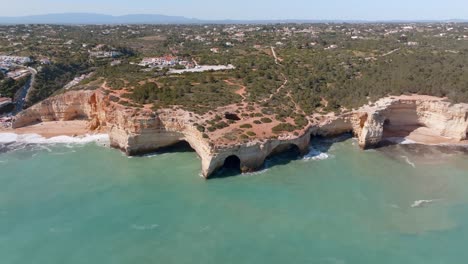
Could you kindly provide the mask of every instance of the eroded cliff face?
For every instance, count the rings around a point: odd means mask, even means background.
[[[211,155],[212,148],[190,121],[190,113],[182,110],[162,110],[157,113],[149,109],[140,109],[128,108],[113,102],[100,90],[94,91],[72,91],[52,97],[27,109],[16,116],[13,128],[18,128],[40,122],[55,121],[64,121],[80,119],[88,120],[90,131],[104,131],[109,134],[111,146],[122,150],[128,155],[136,155],[151,152],[164,147],[170,146],[182,141],[187,141],[202,159],[205,168],[209,166],[206,161]]]
[[[386,138],[399,137],[404,137],[419,129],[425,129],[433,135],[452,139],[455,141],[459,141],[467,139],[468,124],[468,104],[452,104],[439,98],[427,96],[399,96],[401,97],[385,98],[380,100],[371,106],[364,106],[356,112],[366,117],[360,132],[356,133],[361,147],[366,148],[374,147]]]
[[[90,101],[94,91],[81,91],[79,92],[69,92],[58,96],[52,97],[33,106],[27,110],[20,113],[17,117],[13,125],[13,128],[21,127],[33,124],[33,123],[62,120],[65,121],[77,119],[89,119],[89,118],[94,110]]]
[[[149,152],[184,141],[188,142],[201,158],[203,176],[208,177],[223,166],[227,158],[234,156],[240,160],[240,167],[243,172],[253,171],[263,167],[266,157],[294,146],[303,154],[308,152],[311,136],[331,136],[351,132],[355,133],[361,147],[366,148],[376,146],[387,137],[404,135],[417,128],[425,127],[438,135],[459,140],[466,139],[468,130],[468,106],[464,104],[454,105],[435,97],[405,97],[385,98],[372,105],[365,106],[356,111],[337,116],[331,115],[322,116],[312,123],[298,136],[287,134],[275,138],[251,141],[227,146],[217,146],[204,137],[194,126],[195,121],[191,113],[180,109],[166,109],[155,112],[149,109],[128,108],[112,102],[101,90],[95,91],[71,91],[48,99],[20,113],[16,118],[14,128],[45,121],[83,119],[89,120],[90,130],[106,130],[109,134],[112,147],[118,148],[130,155],[136,155]]]

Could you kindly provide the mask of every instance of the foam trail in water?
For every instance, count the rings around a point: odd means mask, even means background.
[[[405,159],[406,163],[413,167],[413,168],[417,168],[416,167],[415,163],[411,162],[409,158],[406,156],[400,156]]]
[[[429,200],[420,200],[414,201],[412,205],[411,204],[411,208],[416,208],[423,207],[425,205],[433,203],[442,200],[440,199],[433,199]]]
[[[131,229],[142,231],[145,230],[152,230],[158,228],[159,226],[158,224],[144,225],[139,225],[133,224],[132,226],[131,224]]]
[[[267,166],[264,166],[266,167],[258,171],[252,172],[248,172],[240,174],[243,176],[253,176],[262,174],[266,173],[269,169],[268,170]]]

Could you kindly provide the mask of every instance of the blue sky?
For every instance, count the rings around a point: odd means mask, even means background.
[[[283,19],[287,18],[298,19],[353,19],[376,20],[401,19],[435,19],[468,18],[468,0],[345,0],[223,0],[94,0],[24,0],[18,1],[0,0],[0,16],[15,16],[37,14],[73,12],[88,12],[117,15],[128,14],[154,14],[177,15],[207,19]]]

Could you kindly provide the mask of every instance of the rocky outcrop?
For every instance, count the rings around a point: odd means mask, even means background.
[[[250,172],[255,171],[263,167],[266,158],[271,155],[284,151],[291,148],[296,148],[300,153],[305,154],[308,152],[310,140],[310,133],[306,133],[298,138],[285,138],[273,139],[262,141],[255,141],[226,148],[213,148],[211,154],[208,158],[202,165],[202,172],[204,176],[208,176],[223,166],[226,159],[232,155],[240,159],[240,168],[242,172]]]
[[[202,159],[203,167],[209,167],[208,161],[213,149],[198,130],[189,123],[190,113],[182,110],[163,110],[157,113],[147,109],[140,109],[128,108],[112,102],[101,90],[95,91],[72,91],[49,98],[31,107],[17,115],[13,124],[13,128],[18,128],[40,122],[55,121],[63,121],[79,119],[89,120],[90,130],[105,130],[109,134],[111,146],[122,150],[128,155],[136,155],[151,152],[164,147],[170,146],[182,141],[187,141]]]
[[[364,106],[356,112],[365,118],[361,131],[356,133],[361,147],[366,148],[374,147],[387,137],[404,137],[420,127],[429,129],[433,135],[448,138],[459,141],[467,139],[468,125],[468,104],[453,104],[440,98],[425,96],[414,96],[402,96],[382,99],[370,106]]]
[[[428,128],[438,135],[459,140],[466,139],[468,128],[468,106],[464,104],[454,105],[438,98],[416,96],[385,98],[373,104],[339,116],[329,115],[319,117],[297,136],[288,135],[262,140],[257,139],[244,143],[240,142],[230,146],[216,146],[199,131],[195,127],[192,113],[179,109],[166,109],[155,112],[149,109],[128,108],[112,102],[102,91],[71,91],[48,99],[20,113],[16,118],[13,127],[20,127],[43,121],[82,119],[89,120],[90,130],[105,129],[109,134],[112,147],[118,148],[130,155],[136,155],[173,145],[182,141],[188,142],[201,158],[203,176],[208,177],[223,166],[226,160],[231,157],[236,157],[243,172],[253,171],[262,167],[267,157],[293,147],[304,154],[308,151],[311,135],[331,136],[351,132],[355,133],[361,147],[366,148],[378,145],[388,134],[409,132],[413,129],[423,126]]]
[[[96,91],[73,91],[52,97],[37,104],[26,110],[21,112],[17,117],[13,125],[13,128],[21,127],[41,122],[54,121],[60,120],[65,121],[79,119],[90,119],[93,115],[97,113],[97,109],[98,101],[92,102],[92,98],[96,98]]]

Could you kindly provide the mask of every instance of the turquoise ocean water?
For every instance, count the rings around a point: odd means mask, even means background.
[[[3,146],[0,156],[0,264],[123,263],[340,263],[412,263],[417,264],[466,263],[468,256],[468,156],[460,151],[409,145],[392,146],[377,150],[361,151],[353,139],[344,140],[313,140],[314,149],[306,159],[289,160],[286,156],[275,157],[267,162],[267,168],[259,173],[208,180],[200,179],[200,162],[194,152],[172,152],[141,157],[129,158],[118,151],[95,145],[27,145],[15,150]],[[420,207],[411,207],[417,200],[433,200]]]

